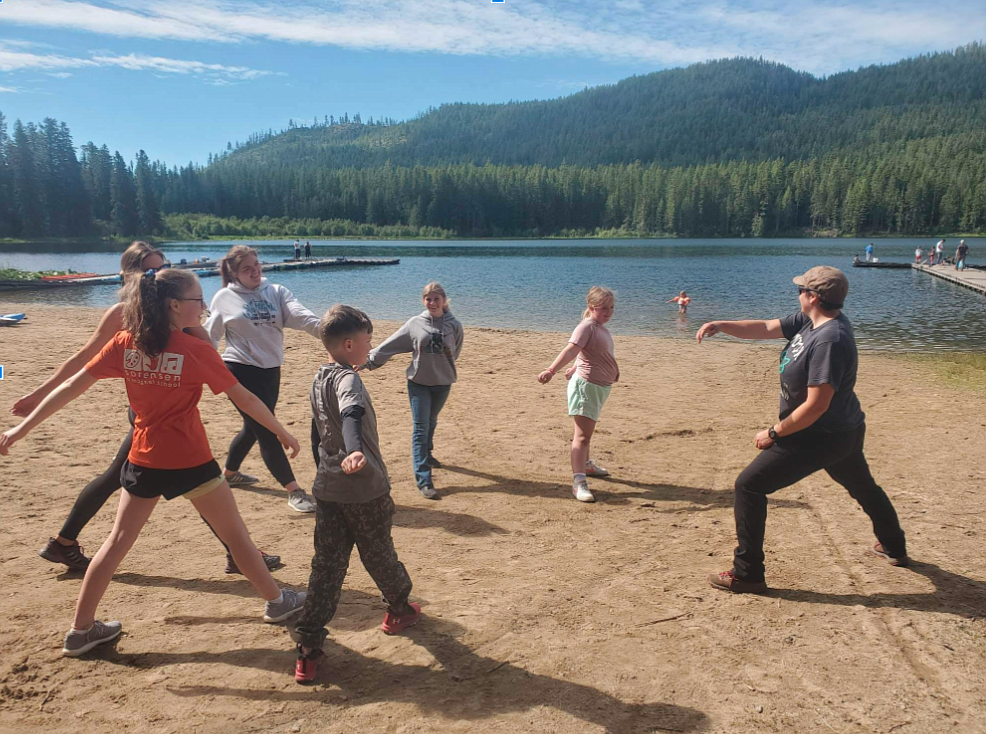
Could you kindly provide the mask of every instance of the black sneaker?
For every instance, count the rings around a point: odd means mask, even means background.
[[[260,551],[268,570],[273,571],[281,565],[281,557],[278,555],[270,555]],[[227,552],[227,563],[225,573],[230,574],[240,574],[242,573],[236,564],[231,554]]]
[[[86,571],[92,559],[84,555],[82,547],[77,543],[67,546],[60,543],[54,538],[49,538],[47,544],[39,552],[39,556],[53,563],[65,564],[71,570]]]
[[[432,456],[429,456],[426,461],[427,466],[431,468],[442,468],[442,463],[438,460]]]

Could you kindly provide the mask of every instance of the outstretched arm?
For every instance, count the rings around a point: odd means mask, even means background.
[[[0,435],[0,455],[7,455],[10,446],[24,437],[35,427],[82,394],[98,380],[86,370],[82,369],[46,396],[36,408],[16,427]]]
[[[557,370],[562,368],[574,359],[578,355],[581,350],[580,346],[570,342],[559,354],[548,368],[539,374],[538,379],[540,383],[545,384],[551,380]]]
[[[260,399],[240,384],[237,383],[225,392],[236,406],[263,426],[276,435],[283,446],[291,451],[291,458],[296,457],[300,450],[300,446],[296,439],[285,429]]]
[[[742,339],[774,339],[783,338],[780,319],[766,320],[720,321],[709,322],[701,326],[696,335],[697,342],[701,343],[703,338],[710,337],[718,333],[722,333]]]
[[[68,379],[74,376],[93,358],[98,354],[103,347],[122,327],[122,304],[117,304],[106,311],[95,330],[85,345],[70,358],[60,366],[56,373],[35,390],[19,399],[10,410],[15,416],[25,417],[32,413],[48,395]]]

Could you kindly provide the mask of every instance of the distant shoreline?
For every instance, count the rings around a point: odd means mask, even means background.
[[[889,234],[858,236],[826,234],[822,233],[753,238],[749,237],[661,235],[617,234],[608,233],[593,235],[552,235],[539,237],[519,236],[475,237],[383,237],[379,236],[299,237],[294,235],[274,236],[215,236],[187,240],[173,237],[153,236],[136,236],[132,238],[110,238],[96,237],[25,239],[0,238],[0,252],[11,251],[16,247],[26,246],[39,247],[98,246],[101,251],[121,251],[134,240],[142,240],[155,245],[179,244],[189,242],[253,242],[283,240],[288,244],[296,240],[321,243],[332,242],[400,242],[404,241],[439,242],[553,241],[558,240],[680,240],[696,239],[707,240],[734,240],[738,239],[761,240],[829,240],[866,239],[876,241],[887,239],[906,239],[925,240],[973,238],[986,238],[986,233],[904,234]]]

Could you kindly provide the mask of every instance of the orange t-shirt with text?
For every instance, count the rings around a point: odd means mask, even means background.
[[[174,330],[162,354],[151,357],[136,349],[134,337],[128,332],[122,331],[117,333],[84,368],[96,379],[124,378],[130,404],[135,414],[133,445],[128,456],[129,462],[142,467],[160,469],[185,469],[199,466],[213,459],[207,436],[197,408],[203,385],[208,385],[214,394],[223,393],[238,383],[211,344],[179,331]]]

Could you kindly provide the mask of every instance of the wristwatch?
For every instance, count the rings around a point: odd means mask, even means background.
[[[768,435],[771,440],[775,440],[776,441],[779,437],[773,427],[768,428]]]

